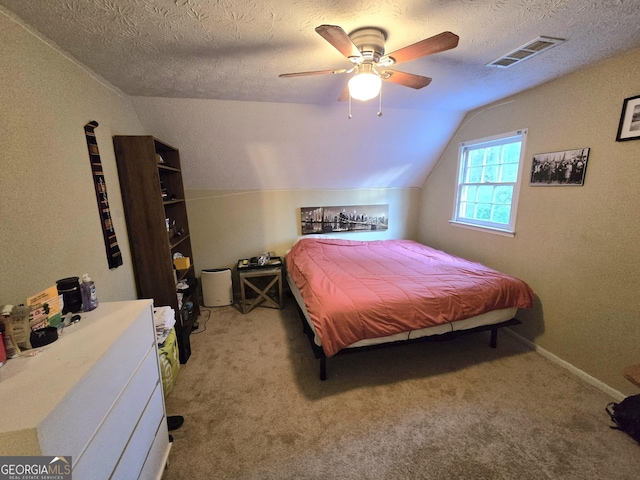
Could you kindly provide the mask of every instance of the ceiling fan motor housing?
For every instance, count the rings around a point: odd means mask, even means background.
[[[361,61],[377,63],[384,54],[384,43],[386,39],[386,35],[383,30],[376,28],[369,27],[356,30],[348,36],[361,53],[363,58]]]

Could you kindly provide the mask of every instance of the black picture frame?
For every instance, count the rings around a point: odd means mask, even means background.
[[[640,139],[640,95],[624,99],[619,126],[617,134],[616,141],[624,141]]]
[[[586,172],[590,149],[586,147],[584,148],[554,152],[534,154],[533,158],[529,186],[583,186]]]

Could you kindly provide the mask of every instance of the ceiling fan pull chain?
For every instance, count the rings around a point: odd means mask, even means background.
[[[382,88],[380,88],[379,97],[379,110],[377,114],[378,117],[381,117],[382,115]]]
[[[350,94],[349,95],[348,112],[348,119],[351,119],[352,117],[351,109],[352,103],[352,98]]]

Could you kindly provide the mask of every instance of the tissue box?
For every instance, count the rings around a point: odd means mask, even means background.
[[[174,265],[177,270],[185,270],[189,268],[190,268],[190,258],[188,257],[179,257],[174,259]]]

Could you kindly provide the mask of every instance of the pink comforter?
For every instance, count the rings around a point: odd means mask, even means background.
[[[525,282],[477,263],[462,259],[409,240],[361,241],[305,238],[295,244],[286,258],[287,269],[302,294],[306,307],[326,355],[331,356],[343,348],[362,339],[376,338],[442,324],[464,319],[498,309],[517,307],[530,309],[533,305],[533,293]]]

